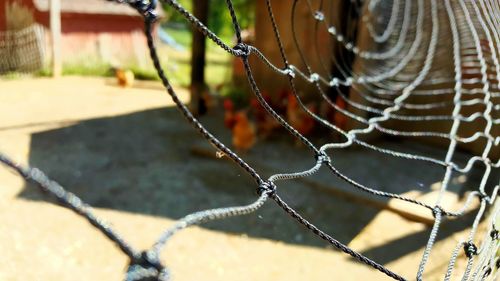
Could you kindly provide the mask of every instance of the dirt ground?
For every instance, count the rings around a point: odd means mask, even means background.
[[[248,203],[255,199],[254,183],[231,163],[225,160],[198,156],[192,153],[193,147],[206,147],[205,142],[182,118],[158,83],[145,83],[136,88],[122,89],[105,79],[95,78],[65,77],[58,80],[44,79],[29,79],[0,82],[0,149],[21,163],[38,167],[94,207],[97,215],[107,221],[128,241],[138,249],[146,249],[177,219],[197,210]],[[189,228],[176,235],[168,244],[162,257],[176,280],[387,280],[385,276],[355,261],[330,247],[297,224],[272,202],[268,202],[255,214]],[[53,199],[41,193],[8,170],[0,168],[0,280],[123,280],[128,260],[115,246],[83,219],[54,203]],[[413,279],[430,229],[426,224],[409,221],[393,212],[354,202],[314,188],[300,181],[290,181],[279,186],[283,198],[292,206],[336,238],[406,277]],[[284,170],[301,170],[312,165],[314,159],[304,149],[296,148],[292,142],[279,138],[269,142],[261,143],[244,157],[266,175]],[[467,216],[465,221],[445,225],[426,271],[427,280],[441,280],[453,247],[466,234],[464,225],[470,224],[471,217]],[[220,125],[220,113],[202,119],[224,142],[229,140],[228,133]],[[393,187],[411,190],[423,183],[414,182],[402,183],[407,177],[402,177]],[[435,172],[409,168],[407,172],[434,175],[429,181],[439,180],[442,171]],[[338,165],[346,169],[358,160],[338,155]],[[377,179],[393,182],[397,174],[375,173]],[[330,174],[322,173],[326,183],[337,184]],[[375,171],[368,169],[358,173],[359,178]],[[188,93],[181,89],[180,94],[185,101]],[[387,165],[397,167],[398,163],[387,160]]]

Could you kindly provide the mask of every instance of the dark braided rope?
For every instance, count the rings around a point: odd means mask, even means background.
[[[321,230],[313,224],[304,218],[292,208],[275,193],[270,196],[285,212],[315,234],[317,236],[326,241],[338,249],[347,254],[348,254],[359,261],[372,267],[376,269],[390,277],[396,280],[406,281],[406,279],[374,261],[355,251],[340,242]]]
[[[300,216],[294,209],[290,207],[278,196],[276,192],[269,194],[277,204],[287,213],[319,237],[327,241],[337,248],[355,258],[359,261],[374,268],[391,277],[397,280],[407,280],[383,266],[355,251],[336,240]],[[309,148],[314,150],[317,155],[325,156],[324,153],[320,152],[309,140],[300,134],[269,107],[270,111],[268,110],[278,121],[283,126],[293,133],[297,133],[297,137],[303,141]],[[260,92],[253,76],[247,56],[242,57],[248,80],[254,93],[259,99],[259,101],[263,101],[263,106],[268,106],[267,104],[260,94]],[[228,5],[231,15],[234,27],[238,40],[242,40],[239,34],[240,28],[238,21],[234,12],[231,0],[227,0]],[[239,41],[238,44],[243,43]]]
[[[184,115],[200,132],[208,140],[224,152],[227,148],[227,155],[231,156],[231,151],[221,143],[204,128],[183,104],[179,100],[165,75],[165,74],[159,61],[151,32],[151,26],[152,22],[145,17],[145,28],[150,54],[156,69],[164,85],[176,104]],[[250,49],[245,49],[246,45],[241,40],[236,46],[241,49],[243,56],[241,56],[245,66],[251,86],[260,102],[264,102],[262,104],[274,117],[278,117],[278,121],[285,127],[302,140],[310,148],[319,154],[319,151],[304,137],[289,125],[276,113],[272,109],[264,100],[259,91],[252,75],[248,60]],[[338,249],[344,249],[345,253],[349,253],[362,262],[373,267],[398,280],[406,280],[401,277],[373,261],[367,258],[347,247],[340,244]],[[234,155],[233,160],[245,168],[245,165],[251,169],[246,163],[235,154]],[[316,233],[317,228],[306,221],[302,220],[300,222],[309,229]],[[239,26],[235,17],[233,9],[233,23],[237,24],[236,30],[239,30]],[[318,235],[323,238],[326,237],[324,232],[319,232],[324,235]],[[228,0],[229,7],[232,7],[230,0]],[[282,208],[286,205],[279,204]],[[298,215],[293,209],[292,212]],[[288,207],[288,211],[290,211],[290,207]],[[347,252],[345,248],[348,248]]]
[[[109,226],[103,221],[94,215],[90,207],[74,194],[65,190],[60,184],[47,177],[43,172],[36,168],[24,167],[12,160],[2,153],[0,153],[0,162],[5,165],[11,168],[27,181],[34,183],[39,189],[55,197],[60,204],[86,219],[91,224],[117,245],[123,253],[124,253],[132,260],[140,259],[141,255],[138,251],[135,250]]]
[[[243,55],[239,50],[232,48],[222,41],[223,40],[219,37],[209,29],[200,21],[193,15],[183,7],[175,0],[161,0],[172,7],[180,13],[186,19],[199,31],[205,36],[211,40],[216,44],[227,52],[235,56],[239,57]]]
[[[303,144],[311,150],[317,155],[320,154],[320,150],[313,145],[309,140],[300,133],[292,126],[285,121],[278,113],[276,113],[263,97],[259,89],[253,76],[251,68],[249,63],[248,58],[242,58],[245,69],[246,74],[251,87],[254,94],[257,98],[259,102],[265,109],[275,120],[295,137],[299,139]]]
[[[274,110],[267,102],[262,95],[253,76],[253,74],[249,63],[248,56],[252,50],[242,41],[241,34],[241,28],[238,22],[236,15],[234,11],[233,5],[231,0],[226,0],[227,5],[230,12],[231,17],[234,30],[238,41],[236,45],[240,48],[246,49],[248,50],[247,55],[241,57],[243,62],[247,78],[251,87],[252,91],[258,100],[259,102],[270,115],[295,137],[297,138],[305,145],[317,155],[321,152],[305,137],[301,134],[287,122],[277,113]]]
[[[393,198],[416,204],[429,209],[432,213],[434,207],[414,199],[409,198],[396,194],[381,191],[369,188],[355,181],[344,175],[334,167],[331,163],[327,163],[327,167],[338,177],[355,187],[361,190],[377,196]],[[283,45],[276,23],[270,0],[266,0],[267,9],[270,17],[273,29],[280,51],[281,56],[286,65],[287,64],[287,60]],[[331,128],[331,124],[327,121],[310,112],[307,108],[301,101],[300,97],[296,93],[295,88],[292,84],[293,91],[303,109],[307,112],[317,121]],[[293,41],[297,48],[301,60],[308,69],[309,74],[313,73],[306,61],[306,59],[300,47],[294,31],[292,33]],[[292,16],[291,27],[293,31],[295,29],[293,17],[297,2],[297,0],[294,0],[292,8]],[[320,91],[323,91],[316,81],[316,85]],[[445,214],[449,214],[447,211]]]
[[[250,176],[254,178],[258,185],[260,185],[264,182],[258,173],[234,152],[226,146],[214,136],[205,128],[182,102],[177,95],[165,74],[160,62],[152,34],[152,22],[145,19],[145,33],[150,51],[150,55],[156,70],[164,86],[174,102],[183,115],[192,126],[206,139],[219,150],[235,162],[247,172]]]
[[[187,20],[191,22],[200,32],[204,33],[209,29],[200,22],[192,15],[183,8],[177,3],[174,1],[163,0],[168,4],[171,2],[177,5],[173,7],[180,11],[181,11],[183,15],[188,15]],[[236,56],[243,56],[248,53],[248,49],[245,46],[246,52],[242,51],[241,44],[238,44],[235,48],[231,49],[230,53]],[[427,157],[411,156],[403,155],[403,153],[389,153],[392,155],[397,157],[401,157],[418,160],[428,161],[430,159]],[[381,152],[384,150],[368,144],[356,139],[354,139],[355,142],[368,148]],[[214,42],[220,46],[225,49],[230,48],[221,41],[219,37],[214,34]],[[265,57],[253,47],[249,47],[251,52],[253,51],[259,58],[263,59],[265,63],[269,64],[269,62],[265,60]],[[438,163],[438,160],[432,159],[431,158],[431,162]],[[269,65],[272,69],[276,71],[276,67]],[[294,76],[292,71],[289,76],[290,77]],[[409,136],[416,136],[413,134],[409,134]],[[448,138],[448,136],[442,136],[440,137]],[[380,125],[375,128],[379,129]],[[327,102],[331,102],[328,98]],[[341,110],[342,114],[345,113]],[[321,122],[324,124],[326,122]]]

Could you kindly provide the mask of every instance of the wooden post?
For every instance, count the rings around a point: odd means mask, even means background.
[[[206,43],[205,36],[193,28],[192,41],[191,64],[191,87],[190,108],[195,115],[203,115],[206,111],[206,105],[202,95],[206,88],[204,77],[205,71],[204,71],[206,59],[205,56]],[[205,0],[193,0],[193,13],[202,23],[207,24],[209,7],[209,1]]]
[[[62,72],[61,44],[61,11],[60,13],[61,7],[60,0],[50,0],[50,27],[52,43],[52,75],[56,78],[61,76]]]

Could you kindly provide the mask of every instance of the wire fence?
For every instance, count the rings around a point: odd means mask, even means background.
[[[20,30],[11,30],[0,32],[0,73],[13,72],[34,72],[42,68],[45,60],[45,37],[44,28],[40,25],[35,24]]]
[[[359,14],[371,13],[386,16],[386,22],[378,23],[364,17],[374,48],[364,49],[356,45],[352,34],[345,34],[332,23],[333,5],[327,1],[291,0],[290,25],[278,27],[271,0],[266,0],[267,11],[281,58],[280,62],[272,61],[260,50],[243,42],[239,23],[231,0],[225,0],[232,19],[237,44],[232,48],[176,1],[166,0],[161,1],[179,13],[196,29],[228,53],[242,60],[251,89],[260,104],[288,133],[306,146],[317,161],[309,170],[277,174],[264,178],[237,154],[208,131],[179,99],[160,63],[152,33],[152,25],[157,19],[155,9],[156,1],[115,0],[130,5],[144,16],[145,30],[152,60],[164,86],[183,116],[210,143],[221,153],[231,159],[255,180],[258,198],[246,206],[227,207],[202,211],[187,215],[163,233],[151,248],[143,252],[136,250],[101,220],[94,216],[89,206],[37,169],[19,166],[4,154],[0,154],[0,161],[43,190],[55,196],[62,204],[85,218],[118,246],[131,259],[125,280],[169,280],[170,273],[159,258],[161,251],[170,238],[186,227],[209,221],[250,214],[269,201],[273,201],[294,220],[337,249],[393,279],[406,280],[396,269],[389,268],[350,248],[313,224],[280,197],[278,187],[288,180],[314,176],[322,166],[355,189],[380,197],[409,202],[433,215],[434,221],[416,273],[416,280],[424,280],[427,266],[443,221],[461,217],[468,212],[475,212],[475,219],[469,230],[450,255],[449,265],[443,275],[444,280],[450,280],[454,273],[456,262],[462,251],[468,261],[461,275],[462,280],[497,280],[500,264],[498,254],[500,245],[497,218],[500,207],[495,203],[499,187],[498,181],[491,183],[498,174],[500,160],[491,152],[499,146],[500,137],[495,134],[498,123],[500,76],[499,50],[500,42],[500,4],[493,0],[471,1],[430,0],[387,1],[351,1],[353,10]],[[424,162],[444,171],[436,202],[429,203],[399,194],[387,192],[381,188],[365,185],[343,174],[335,165],[333,157],[336,149],[343,149],[357,144],[389,156]],[[249,60],[253,55],[277,74],[288,79],[289,86],[302,109],[321,125],[339,135],[343,141],[316,145],[285,120],[264,98],[256,81]],[[315,21],[314,32],[317,38],[320,29],[326,30],[344,53],[354,54],[361,62],[361,69],[352,69],[343,61],[332,61],[342,75],[334,76],[328,71],[313,68],[306,57],[296,29],[298,5],[307,5],[310,17]],[[362,140],[364,136],[374,132],[411,139],[425,137],[448,141],[447,155],[442,159],[383,148]],[[309,109],[304,103],[295,86],[298,78],[314,86],[315,91],[307,94],[319,96],[341,115],[358,123],[358,128],[344,129]],[[444,197],[454,173],[468,175],[476,164],[485,168],[480,183],[469,192],[463,206],[457,209],[444,208]],[[455,163],[454,156],[458,145],[480,141],[484,144],[480,154],[473,155],[465,164]],[[300,54],[300,67],[289,62],[280,31],[284,29],[292,33],[295,50]],[[401,120],[408,122],[424,122],[419,131],[407,131],[386,127],[386,121]],[[460,128],[462,124],[482,120],[486,125],[471,136],[464,135]],[[449,122],[449,132],[430,131],[426,124],[437,120]],[[478,232],[478,225],[489,211],[488,231],[483,237]],[[343,108],[327,94],[327,90],[337,91],[338,99],[344,100],[352,108]],[[444,57],[452,58],[452,71],[438,63]],[[464,106],[479,105],[480,110],[468,115],[464,114]],[[433,112],[440,108],[450,108],[450,114],[436,115]],[[416,100],[415,97],[437,97],[441,97],[442,101]],[[348,86],[355,91],[349,95],[339,90],[340,86]],[[449,39],[449,46],[440,44],[444,39]],[[473,201],[480,202],[477,209],[473,208]]]

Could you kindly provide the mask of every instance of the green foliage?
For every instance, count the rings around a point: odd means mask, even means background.
[[[219,36],[232,37],[234,33],[230,15],[226,5],[226,0],[207,0],[210,1],[208,26],[213,32]],[[255,18],[255,0],[232,0],[238,20],[243,29],[251,27]],[[181,15],[166,4],[163,3],[167,21],[171,23],[179,23],[189,25],[182,15]],[[189,11],[192,12],[192,6],[193,0],[178,0],[179,3]]]
[[[115,74],[111,64],[103,62],[99,59],[90,57],[85,57],[87,58],[75,60],[71,62],[64,63],[62,73],[64,75],[92,76],[105,77],[113,77]],[[123,66],[124,69],[127,69],[133,72],[136,79],[139,80],[160,80],[157,76],[156,71],[152,68],[142,68],[133,63]],[[44,68],[34,74],[35,76],[44,77],[48,77],[52,75],[52,72],[50,68]]]
[[[187,47],[191,46],[192,42],[192,37],[191,33],[186,27],[176,28],[169,26],[168,27],[164,27],[164,31],[165,29],[171,37],[179,44],[185,47]]]
[[[3,80],[14,80],[22,78],[26,76],[21,73],[17,72],[5,72],[7,73],[2,73],[2,75],[0,77]]]
[[[52,75],[52,71],[47,67],[45,67],[41,69],[34,74],[34,76],[43,77],[48,77]]]
[[[224,86],[221,91],[221,96],[223,97],[231,100],[237,109],[245,108],[248,107],[249,103],[249,95],[244,86],[236,84],[237,83],[232,82],[232,83]]]
[[[110,64],[101,62],[95,59],[89,59],[89,61],[77,61],[69,63],[64,63],[62,70],[62,75],[68,75],[91,76],[95,76],[110,77],[114,75]],[[50,68],[46,67],[33,74],[36,76],[41,77],[48,77],[52,76],[52,71]]]
[[[154,69],[141,68],[137,66],[131,66],[126,69],[128,69],[134,73],[134,75],[135,79],[140,80],[148,80],[155,81],[160,80],[157,73]]]
[[[90,63],[83,61],[82,62],[64,63],[63,68],[62,75],[70,75],[93,76],[100,76],[109,77],[114,75],[111,69],[111,65],[103,62],[95,61]]]
[[[177,53],[170,51],[165,57],[168,57],[167,61],[164,65],[167,73],[172,83],[176,85],[188,87],[190,82],[190,75],[191,67],[189,53],[187,52],[181,52]],[[212,87],[222,84],[229,80],[230,70],[229,56],[227,54],[219,52],[207,52],[207,60],[205,68],[205,80],[208,85]]]

